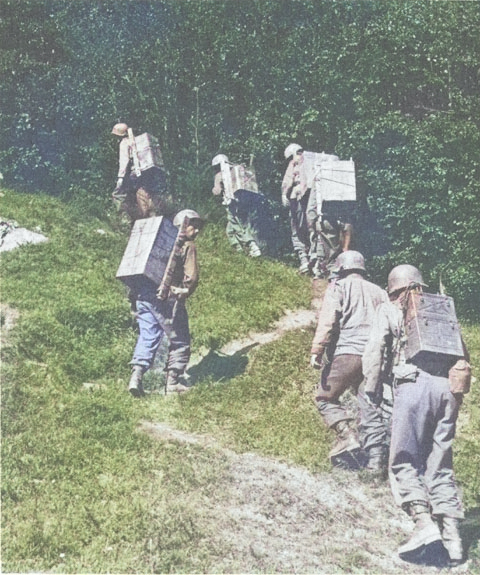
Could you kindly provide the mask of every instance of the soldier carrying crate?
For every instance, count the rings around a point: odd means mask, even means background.
[[[447,296],[423,293],[424,282],[420,271],[412,265],[402,264],[392,269],[388,277],[388,292],[390,301],[378,307],[362,360],[366,394],[374,404],[380,404],[382,382],[385,377],[393,379],[394,394],[389,468],[392,491],[396,502],[413,519],[415,526],[410,539],[398,548],[401,559],[415,562],[433,546],[442,542],[453,565],[463,562],[463,550],[458,525],[463,516],[461,498],[453,473],[452,450],[456,422],[463,395],[468,392],[470,383],[470,369],[467,352],[461,337],[452,299]]]
[[[136,317],[139,328],[139,335],[131,362],[132,371],[128,389],[131,394],[136,397],[144,395],[142,380],[144,373],[152,366],[155,356],[164,336],[168,338],[169,346],[165,370],[167,374],[165,389],[165,394],[185,392],[189,389],[181,380],[190,359],[190,335],[188,317],[185,301],[196,289],[199,279],[199,271],[194,240],[205,223],[196,211],[187,208],[178,213],[172,222],[166,218],[158,217],[143,219],[136,221],[116,277],[124,282],[135,296]]]
[[[212,166],[218,170],[215,175],[212,193],[218,196],[222,195],[222,203],[226,206],[227,214],[227,224],[226,231],[229,242],[238,252],[243,252],[245,248],[251,257],[261,257],[261,250],[257,243],[254,233],[248,221],[248,210],[241,198],[240,192],[247,191],[259,194],[254,171],[242,165],[234,165],[229,163],[227,156],[219,154],[212,159]]]
[[[116,186],[112,195],[112,199],[118,211],[127,214],[131,223],[137,219],[145,218],[157,215],[164,215],[166,211],[166,179],[163,161],[159,145],[157,139],[149,134],[145,133],[135,137],[131,128],[126,123],[116,123],[112,130],[112,134],[120,138],[119,147],[119,166]]]

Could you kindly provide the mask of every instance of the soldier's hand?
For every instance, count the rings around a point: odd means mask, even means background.
[[[286,195],[282,195],[282,203],[283,207],[289,207],[289,200]]]
[[[178,298],[176,299],[182,299],[186,297],[188,293],[188,289],[187,288],[183,288],[176,286],[171,286],[170,288],[170,292]]]
[[[322,369],[324,365],[323,363],[323,359],[322,358],[323,354],[312,354],[310,358],[310,366],[315,369]]]

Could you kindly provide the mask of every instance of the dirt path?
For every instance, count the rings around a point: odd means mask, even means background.
[[[306,470],[251,453],[237,454],[218,445],[214,438],[180,431],[167,425],[143,422],[140,429],[159,440],[195,444],[207,449],[220,450],[227,459],[226,470],[210,498],[202,500],[202,515],[208,517],[209,527],[219,548],[229,550],[220,556],[209,572],[238,573],[314,573],[319,574],[348,573],[407,574],[439,573],[439,568],[414,565],[401,561],[396,554],[397,545],[407,537],[412,528],[411,522],[403,512],[394,506],[388,485],[384,482],[376,485],[362,480],[361,475],[343,470],[334,470],[330,473],[312,474]],[[450,570],[451,573],[468,573],[468,563]]]
[[[288,331],[298,329],[304,329],[315,325],[316,313],[314,310],[297,310],[293,311],[287,310],[284,316],[273,325],[273,329],[266,333],[252,332],[243,338],[229,342],[216,352],[220,355],[227,356],[232,356],[239,353],[248,351],[253,348],[262,345],[278,340]],[[189,365],[189,370],[199,364],[211,351],[203,348],[193,356]]]
[[[209,527],[219,548],[228,549],[228,553],[222,553],[210,572],[237,573],[308,573],[329,574],[338,573],[413,574],[440,573],[438,567],[409,564],[399,559],[396,551],[399,544],[407,538],[413,527],[409,518],[393,504],[392,496],[387,482],[373,481],[357,472],[335,469],[330,473],[312,474],[308,470],[250,453],[238,454],[219,445],[215,438],[177,430],[164,423],[142,422],[141,429],[157,440],[191,444],[221,452],[227,459],[226,471],[215,487],[213,495],[202,501],[202,514],[208,517]],[[289,312],[267,334],[253,333],[246,337],[229,343],[219,351],[229,357],[275,340],[291,329],[304,329],[315,324],[315,312],[310,310]],[[449,571],[451,573],[468,573],[468,562]],[[202,362],[206,354],[200,354],[191,367]],[[439,554],[445,553],[440,547]]]

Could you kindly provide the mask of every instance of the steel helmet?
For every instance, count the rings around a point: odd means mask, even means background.
[[[173,224],[177,227],[183,226],[182,225],[186,219],[188,224],[192,220],[197,220],[199,224],[203,225],[204,221],[197,212],[191,209],[184,209],[176,214],[173,220]]]
[[[214,166],[220,164],[224,162],[228,162],[228,158],[226,155],[222,154],[219,154],[215,156],[212,161],[212,166]]]
[[[284,155],[286,159],[287,159],[292,156],[300,150],[304,150],[303,149],[300,145],[293,143],[289,145],[288,145],[284,152]]]
[[[423,281],[422,273],[414,266],[407,264],[403,264],[395,267],[391,270],[388,276],[388,285],[387,290],[389,294],[404,288],[414,285],[419,285],[427,287],[427,286]]]
[[[335,264],[337,269],[339,273],[349,270],[359,270],[366,271],[365,266],[365,261],[363,256],[360,252],[352,250],[346,250],[340,254],[336,259]]]
[[[111,133],[118,136],[126,136],[128,132],[128,125],[125,123],[118,123],[114,125],[114,126]]]

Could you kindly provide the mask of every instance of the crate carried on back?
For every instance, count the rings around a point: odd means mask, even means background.
[[[245,190],[256,193],[259,193],[255,171],[252,166],[248,167],[241,164],[236,165],[225,161],[221,163],[222,180],[224,187],[224,195],[227,200],[233,200],[237,191],[241,190]]]
[[[120,280],[135,292],[147,281],[153,283],[157,289],[160,299],[165,299],[168,294],[175,267],[176,257],[181,251],[180,239],[183,235],[183,226],[179,229],[167,218],[160,216],[136,220],[119,267],[117,271],[116,278]]]
[[[143,173],[153,169],[156,169],[164,171],[164,165],[159,143],[155,137],[147,133],[144,133],[134,137],[131,127],[128,130],[129,143],[132,155],[133,165],[133,171],[138,178]]]
[[[303,155],[304,159],[304,165],[307,182],[307,188],[310,188],[317,196],[317,205],[321,206],[323,201],[356,201],[356,190],[355,167],[353,160],[344,161],[339,160],[337,156],[329,154],[304,151]]]
[[[449,356],[453,359],[463,357],[464,353],[459,323],[456,316],[454,302],[451,297],[445,295],[411,292],[409,297],[405,322],[407,341],[405,356],[407,360],[426,360],[435,359],[438,354]]]

